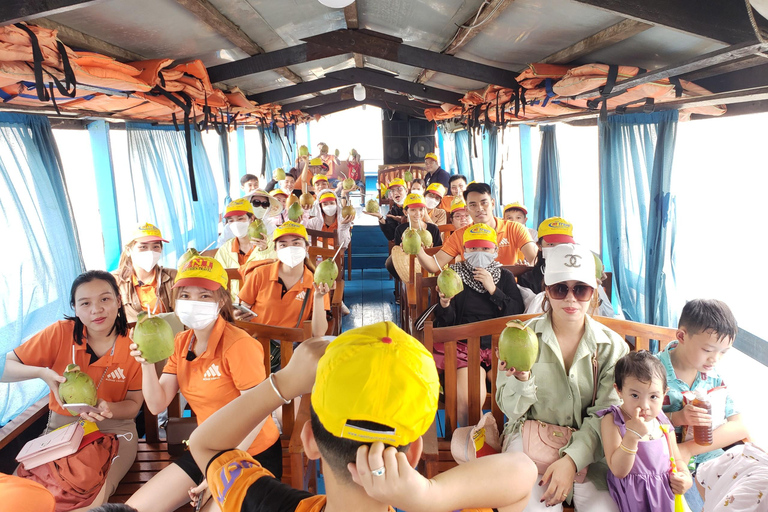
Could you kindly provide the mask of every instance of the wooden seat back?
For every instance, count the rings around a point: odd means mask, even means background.
[[[319,230],[307,229],[307,233],[309,237],[311,246],[314,246],[326,248],[338,248],[339,246],[338,230],[330,231],[330,232]]]
[[[339,270],[335,283],[335,287],[331,292],[331,312],[332,320],[329,324],[327,333],[335,336],[340,335],[343,315],[342,312],[342,302],[344,291],[344,281],[343,268],[344,250],[338,252],[335,260]],[[336,250],[320,247],[310,246],[308,252],[310,260],[314,262],[320,259],[327,259],[331,258],[336,254]]]
[[[377,187],[379,191],[382,189],[382,185],[388,186],[391,181],[396,178],[403,178],[406,171],[410,171],[415,179],[422,179],[426,172],[422,164],[408,164],[386,165],[379,166],[378,175],[378,185]],[[380,192],[379,195],[379,205],[391,204],[391,201],[387,198],[382,198]]]

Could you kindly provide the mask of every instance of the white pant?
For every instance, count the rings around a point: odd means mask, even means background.
[[[573,504],[576,511],[591,512],[619,512],[618,508],[607,490],[599,490],[588,479],[583,483],[574,483],[573,490]],[[562,504],[550,507],[540,501],[547,488],[546,484],[539,487],[538,481],[531,491],[530,501],[523,512],[545,511],[562,512],[563,508]],[[518,434],[505,437],[503,444],[503,452],[523,452],[522,436]],[[543,476],[539,474],[539,481]]]

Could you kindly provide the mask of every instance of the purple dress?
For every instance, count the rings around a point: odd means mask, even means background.
[[[609,471],[607,477],[609,492],[619,508],[620,512],[674,512],[674,495],[670,487],[669,475],[671,467],[669,449],[666,437],[662,435],[659,439],[640,441],[634,464],[628,475],[620,479],[616,477]],[[623,413],[617,405],[596,413],[601,417],[609,413],[613,413],[614,423],[619,428],[622,438],[626,432],[626,428]],[[671,424],[662,411],[657,417],[661,424]]]

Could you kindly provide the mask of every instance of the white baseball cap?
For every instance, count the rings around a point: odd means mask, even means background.
[[[546,257],[544,276],[545,285],[549,286],[555,284],[571,280],[582,282],[593,287],[597,286],[594,256],[592,252],[584,246],[576,244],[561,244],[552,248],[551,253]]]

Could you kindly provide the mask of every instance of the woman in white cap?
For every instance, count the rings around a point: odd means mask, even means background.
[[[162,267],[159,263],[162,257],[163,243],[169,242],[163,238],[159,229],[150,223],[145,223],[137,227],[121,256],[117,270],[113,274],[117,281],[121,293],[121,297],[129,323],[136,321],[138,314],[142,311],[148,311],[153,314],[170,312],[174,311],[174,297],[171,291],[176,273],[175,269]]]
[[[534,487],[527,510],[547,510],[547,506],[561,511],[564,500],[571,502],[577,511],[613,512],[618,510],[606,487],[606,471],[600,439],[600,420],[594,413],[621,402],[613,386],[615,362],[630,351],[619,335],[589,317],[587,313],[596,297],[595,261],[592,254],[586,247],[568,243],[559,245],[548,255],[544,278],[545,290],[544,315],[532,321],[529,326],[538,336],[538,356],[530,371],[517,370],[500,360],[497,381],[496,401],[509,420],[504,429],[503,451],[524,451],[522,429],[542,429],[544,424],[566,427],[564,436],[571,435],[554,462],[537,464],[541,475],[540,484]]]
[[[174,351],[159,378],[153,365],[146,362],[136,344],[131,344],[131,354],[141,365],[141,388],[149,409],[154,415],[164,410],[180,391],[195,413],[199,424],[219,409],[262,381],[266,378],[262,346],[244,331],[235,326],[231,296],[226,289],[228,278],[225,270],[219,262],[212,258],[197,256],[188,261],[179,271],[174,286],[178,298],[176,314],[188,330],[176,334]],[[204,476],[187,451],[182,456],[161,471],[129,498],[127,504],[142,512],[170,512],[197,498],[206,488]],[[282,452],[278,429],[272,418],[268,418],[254,429],[237,447],[249,453],[278,478],[282,473]],[[211,500],[202,510],[219,510]]]

